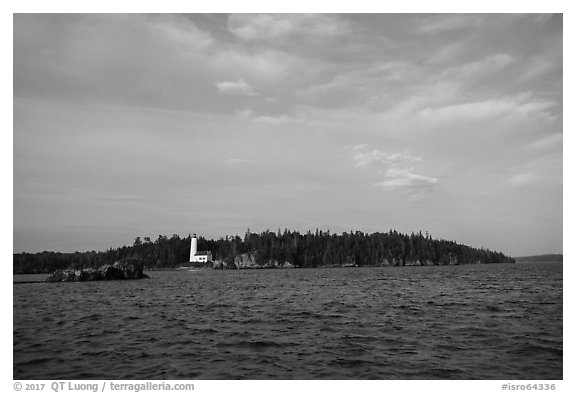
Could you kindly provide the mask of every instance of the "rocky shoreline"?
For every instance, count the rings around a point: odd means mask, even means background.
[[[226,269],[253,269],[296,268],[293,264],[288,261],[283,262],[271,259],[264,263],[257,263],[257,252],[250,252],[238,255],[232,260],[217,260],[206,263],[189,263],[183,264],[180,268],[190,267],[193,268],[209,268],[221,270]],[[423,260],[417,259],[412,259],[402,260],[395,257],[390,259],[383,259],[377,263],[368,266],[378,267],[399,266],[431,266],[438,265],[427,259]],[[323,265],[317,267],[319,268],[335,268],[360,267],[357,263],[353,262],[339,265]],[[450,254],[444,264],[447,265],[459,265],[460,263],[455,255]]]
[[[57,270],[49,274],[45,282],[62,282],[85,281],[120,280],[142,279],[149,278],[143,271],[144,269],[143,265],[139,260],[133,259],[126,259],[118,261],[111,265],[109,264],[103,265],[98,268],[89,268],[77,270]]]

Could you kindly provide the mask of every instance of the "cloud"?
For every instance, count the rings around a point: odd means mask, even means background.
[[[239,45],[224,49],[216,53],[211,61],[214,70],[225,73],[234,73],[231,75],[248,75],[255,79],[267,81],[272,85],[277,84],[280,78],[289,84],[293,79],[297,81],[301,79],[303,74],[310,71],[310,64],[292,53],[289,53],[275,49],[260,49],[250,50],[246,45]]]
[[[515,57],[507,53],[500,53],[496,54],[492,54],[480,59],[455,67],[448,68],[447,70],[442,73],[442,78],[449,80],[458,79],[465,82],[469,78],[475,78],[490,75],[503,69],[516,61]]]
[[[410,173],[404,173],[374,184],[384,190],[396,191],[400,191],[404,193],[408,201],[413,202],[424,199],[430,196],[438,186],[438,179],[421,175]]]
[[[423,34],[438,34],[465,30],[474,31],[491,28],[495,29],[504,26],[509,28],[514,21],[526,18],[521,14],[460,14],[440,14],[436,15],[427,16],[420,20],[420,25],[416,27],[416,32]]]
[[[147,24],[166,38],[179,46],[190,50],[207,48],[214,44],[214,40],[210,33],[199,29],[193,22],[185,18],[175,15],[161,15],[157,16],[153,15],[147,19]]]
[[[387,171],[387,178],[383,181],[375,183],[374,184],[383,188],[392,190],[399,189],[419,189],[426,190],[436,186],[439,183],[437,178],[410,173],[406,171]]]
[[[539,78],[553,71],[559,67],[559,62],[555,57],[552,61],[550,58],[551,56],[558,57],[560,56],[549,55],[547,56],[534,56],[527,62],[525,71],[520,75],[520,80],[525,83],[534,79]]]
[[[411,165],[420,161],[420,158],[411,155],[406,152],[396,153],[389,154],[377,149],[367,150],[368,146],[366,145],[357,145],[353,147],[354,154],[353,157],[354,166],[358,168],[363,168],[376,165],[378,166],[391,167],[405,167]]]
[[[522,173],[514,176],[509,179],[509,183],[514,186],[521,187],[525,186],[533,182],[534,180],[534,175],[531,173]]]
[[[563,141],[563,133],[554,133],[556,134],[547,135],[530,144],[530,146],[539,149],[545,149],[557,147],[562,147]]]
[[[255,96],[259,94],[255,91],[253,87],[247,83],[242,79],[236,81],[226,81],[218,82],[215,84],[219,92],[224,94],[235,95]]]
[[[283,124],[294,123],[303,122],[293,117],[284,115],[279,115],[281,116],[258,116],[254,117],[254,120],[258,122],[278,125]]]
[[[387,153],[377,149],[371,149],[366,144],[352,146],[354,167],[367,169],[372,167],[377,169],[378,174],[385,176],[383,180],[372,184],[386,190],[403,190],[407,192],[411,200],[415,200],[423,198],[436,188],[439,181],[437,178],[414,173],[414,165],[422,160],[421,159],[406,152],[394,153]]]
[[[331,77],[326,80],[322,79],[305,85],[296,91],[296,95],[306,100],[325,106],[348,106],[352,103],[367,99],[380,94],[389,94],[392,86],[406,83],[420,77],[420,68],[415,64],[405,61],[386,61],[365,67],[356,67],[350,70],[342,70],[338,72],[330,71]]]
[[[260,40],[268,40],[286,37],[296,35],[309,38],[314,37],[332,37],[344,34],[348,31],[348,27],[347,23],[331,15],[319,14],[234,14],[229,16],[228,21],[228,29],[235,35],[245,41]]]
[[[529,95],[522,94],[514,97],[509,97],[495,98],[482,101],[460,103],[448,105],[436,108],[432,108],[428,107],[419,111],[418,115],[422,120],[438,122],[451,122],[465,120],[477,121],[494,119],[502,116],[539,117],[549,120],[551,116],[549,110],[558,104],[553,101],[534,101],[529,99]]]
[[[338,123],[344,121],[345,116],[349,116],[343,111],[336,113],[333,111],[320,111],[316,108],[303,106],[297,106],[290,111],[283,114],[261,114],[249,108],[245,108],[234,112],[237,117],[259,123],[270,125],[287,125],[285,124],[315,126]]]
[[[434,34],[465,29],[476,29],[480,27],[484,24],[484,19],[482,15],[466,14],[452,14],[448,15],[436,15],[428,17],[423,20],[421,25],[416,28],[416,32],[424,34]]]
[[[293,122],[298,122],[298,119],[286,115],[274,116],[260,115],[256,115],[252,109],[244,109],[235,111],[235,115],[243,119],[246,119],[257,122],[277,125],[281,124],[285,124]]]

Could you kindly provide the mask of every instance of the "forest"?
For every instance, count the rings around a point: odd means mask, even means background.
[[[286,229],[282,232],[265,231],[258,234],[247,230],[243,238],[237,235],[222,237],[216,240],[198,237],[198,250],[211,251],[213,259],[234,267],[234,261],[248,254],[255,260],[256,266],[290,266],[304,268],[350,266],[398,266],[421,265],[443,265],[489,263],[515,263],[513,259],[500,252],[476,248],[441,239],[433,239],[429,234],[415,233],[408,235],[392,230],[386,233],[379,232],[368,234],[359,231],[347,233],[333,234],[328,231],[317,230],[313,232],[309,231],[303,234]],[[132,245],[109,249],[105,251],[96,251],[65,253],[55,252],[25,253],[13,254],[13,274],[40,273],[49,273],[58,269],[81,269],[91,267],[97,267],[127,258],[136,258],[143,262],[146,269],[159,269],[176,268],[189,260],[191,236],[183,237],[175,234],[170,237],[160,235],[154,241],[149,237],[136,237]]]

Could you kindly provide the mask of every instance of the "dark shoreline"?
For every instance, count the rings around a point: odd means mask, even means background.
[[[456,266],[479,265],[477,264],[451,264],[446,265],[366,265],[362,266],[356,265],[326,265],[314,267],[301,267],[263,266],[255,266],[223,269],[215,268],[211,266],[193,267],[159,268],[145,269],[144,271],[154,272],[173,271],[189,271],[212,270],[290,270],[294,269],[303,270],[328,269],[365,268],[391,268],[414,267]],[[50,275],[50,273],[17,273],[12,276],[41,275],[45,276],[45,280],[39,280],[13,281],[13,285],[20,284],[28,284],[70,282],[84,282],[79,280],[61,281],[55,281],[51,282],[46,280]],[[545,262],[539,261],[522,262],[522,264],[541,263],[557,263],[557,261],[549,261]],[[514,262],[508,263],[500,263],[480,264],[483,265],[491,265],[514,264]],[[86,280],[89,281],[127,281],[125,280]],[[83,269],[75,269],[79,272]],[[153,277],[146,277],[152,280]]]

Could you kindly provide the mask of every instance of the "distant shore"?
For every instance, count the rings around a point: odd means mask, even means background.
[[[563,263],[563,254],[544,254],[542,255],[538,255],[518,257],[514,257],[515,261],[519,263],[531,263],[536,262],[559,263]]]

